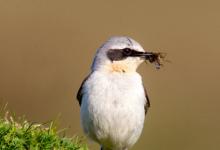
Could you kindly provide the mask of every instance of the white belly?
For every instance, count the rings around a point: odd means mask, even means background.
[[[135,143],[139,137],[143,128],[145,114],[144,112],[145,96],[141,78],[138,73],[126,74],[107,74],[96,72],[94,72],[87,81],[84,86],[84,93],[82,101],[81,110],[81,121],[84,131],[89,137],[103,145],[117,149],[129,147]]]

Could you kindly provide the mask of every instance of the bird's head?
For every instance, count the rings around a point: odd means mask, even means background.
[[[152,54],[151,52],[145,52],[141,45],[137,42],[131,38],[129,37],[121,36],[123,37],[112,37],[103,44],[97,51],[93,62],[92,68],[93,72],[94,70],[114,72],[120,72],[125,73],[130,72],[134,72],[142,62],[149,58]]]

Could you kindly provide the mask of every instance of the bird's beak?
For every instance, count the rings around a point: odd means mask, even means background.
[[[161,63],[161,58],[162,60],[165,56],[164,57],[161,53],[149,52],[140,52],[136,51],[131,55],[134,57],[139,57],[145,59],[145,60],[151,62],[149,63],[153,63],[156,67],[158,70],[162,64]]]
[[[140,57],[145,59],[146,60],[151,61],[149,62],[154,62],[158,57],[158,53],[148,52],[140,52],[136,51],[132,53],[132,56],[135,57]]]

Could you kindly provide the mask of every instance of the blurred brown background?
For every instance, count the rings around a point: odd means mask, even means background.
[[[173,0],[137,1],[82,1],[66,0],[62,1],[52,0],[39,1],[29,0],[0,0],[0,105],[4,105],[8,101],[10,110],[19,116],[25,114],[29,121],[43,122],[54,119],[60,114],[61,128],[69,126],[68,135],[83,135],[79,120],[79,107],[75,97],[82,80],[88,73],[96,49],[112,35],[127,35],[140,42],[145,49],[149,50],[166,52],[171,63],[166,64],[163,69],[157,70],[151,65],[142,65],[139,70],[148,89],[152,106],[147,116],[144,131],[140,139],[133,149],[159,150],[220,150],[220,107],[219,95],[220,85],[220,69],[219,65],[220,45],[220,3],[216,1],[177,1]],[[91,150],[97,149],[97,145],[88,142]]]

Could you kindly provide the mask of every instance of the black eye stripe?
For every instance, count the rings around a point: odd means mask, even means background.
[[[123,54],[127,56],[131,55],[134,50],[127,48],[123,49],[122,50]]]
[[[122,60],[126,58],[123,54],[122,50],[118,50],[117,48],[117,50],[113,49],[109,50],[108,50],[107,54],[108,58],[112,61],[117,61]]]
[[[129,48],[126,48],[122,49],[112,49],[108,50],[107,54],[108,58],[112,61],[117,61],[122,60],[128,57],[136,57],[141,55],[142,54],[144,53],[142,52],[140,52]]]

